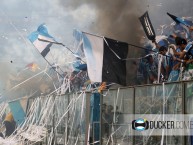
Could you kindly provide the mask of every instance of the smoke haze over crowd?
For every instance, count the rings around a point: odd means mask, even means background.
[[[144,45],[140,43],[143,36],[145,36],[138,18],[147,10],[155,30],[161,26],[159,25],[169,24],[173,22],[166,14],[168,12],[180,17],[185,16],[193,16],[193,0],[104,0],[58,0],[48,1],[50,0],[39,1],[21,0],[14,0],[10,1],[2,0],[0,7],[0,20],[1,24],[0,37],[1,48],[0,59],[1,70],[0,83],[0,92],[5,92],[9,90],[9,86],[7,89],[7,83],[12,75],[17,76],[17,73],[24,69],[27,64],[33,62],[40,62],[39,66],[43,66],[42,69],[44,69],[46,64],[42,57],[29,42],[26,37],[32,32],[36,30],[38,26],[43,23],[47,24],[50,34],[54,36],[59,42],[62,42],[68,46],[72,46],[73,39],[72,32],[74,28],[118,40],[138,45]],[[53,57],[58,58],[58,54],[62,54],[60,61],[63,62],[67,62],[67,59],[72,57],[70,54],[67,58],[67,50],[63,51],[62,47],[53,46],[51,50],[56,50]],[[19,88],[13,93],[20,98],[20,92],[21,88]],[[31,83],[27,81],[29,88],[27,91],[31,92],[30,88],[34,86],[29,84]],[[26,76],[30,77],[30,73],[25,75],[24,79]],[[36,83],[34,88],[37,88]],[[9,62],[13,61],[13,63]]]

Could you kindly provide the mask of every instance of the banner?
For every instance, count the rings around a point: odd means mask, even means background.
[[[148,39],[151,40],[155,40],[156,35],[154,29],[152,25],[149,17],[148,12],[145,12],[139,19],[142,25]]]

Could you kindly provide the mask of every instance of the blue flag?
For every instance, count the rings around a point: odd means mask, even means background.
[[[177,17],[169,13],[167,13],[178,25],[180,23],[188,27],[192,26],[193,22],[192,24],[192,21],[191,21]]]
[[[28,38],[35,47],[36,47],[43,57],[45,57],[48,53],[50,50],[50,48],[53,42],[55,42],[55,39],[50,35],[49,34],[47,29],[45,25],[46,24],[42,24],[38,27],[37,31],[32,32],[28,37]]]

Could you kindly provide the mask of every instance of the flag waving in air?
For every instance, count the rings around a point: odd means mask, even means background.
[[[126,60],[128,52],[128,44],[124,42],[122,42],[105,37],[98,36],[83,32],[77,31],[77,33],[79,33],[82,38],[83,42],[83,47],[87,62],[87,68],[89,77],[92,82],[110,82],[119,84],[124,86],[127,84],[126,79],[127,72],[126,71],[127,62]]]
[[[145,32],[148,39],[153,41],[154,40],[155,40],[156,35],[152,24],[148,14],[148,12],[145,12],[139,19]]]
[[[180,18],[173,15],[169,13],[166,14],[171,17],[178,25],[179,23],[185,25],[187,27],[193,26],[191,25],[193,24],[192,21]]]
[[[28,37],[28,38],[35,47],[36,47],[43,57],[45,57],[48,53],[50,50],[50,48],[52,44],[52,41],[54,44],[55,40],[51,35],[50,36],[47,29],[45,25],[46,24],[42,24],[38,27],[37,31],[32,32]]]

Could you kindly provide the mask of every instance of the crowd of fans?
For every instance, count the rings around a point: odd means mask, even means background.
[[[193,30],[193,26],[186,29],[181,25],[180,24],[176,24],[173,28],[174,30],[172,34],[171,34],[167,37],[162,37],[162,39],[158,40],[154,40],[151,42],[155,45],[153,46],[155,47],[151,48],[151,53],[147,54],[146,56],[141,58],[138,68],[138,72],[142,74],[144,78],[148,78],[146,83],[154,83],[169,82],[183,80],[189,80],[193,79],[193,38],[192,34]],[[177,25],[178,27],[177,32],[176,29]]]
[[[177,81],[184,80],[189,80],[193,79],[193,34],[193,25],[192,21],[188,21],[190,22],[190,27],[185,26],[182,24],[177,23],[167,28],[166,32],[161,35],[151,42],[151,46],[148,50],[145,56],[140,58],[138,64],[136,60],[135,64],[138,68],[137,73],[137,81],[136,85],[141,84],[146,84]],[[86,63],[81,60],[80,58],[76,58],[73,64],[74,71],[70,74],[71,90],[74,91],[85,90],[89,90],[89,88],[99,88],[99,92],[105,88],[106,86],[105,82],[101,83],[91,83],[88,76]]]

